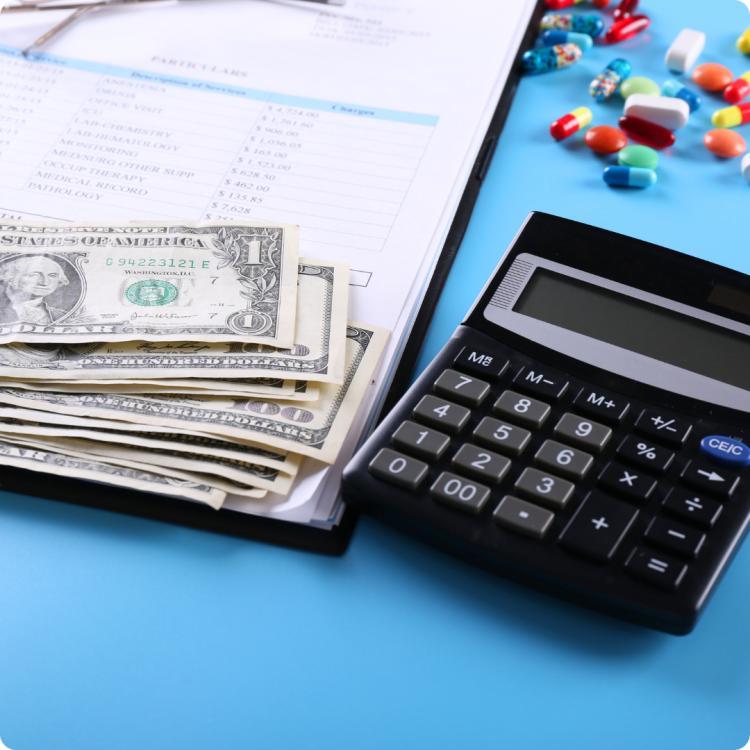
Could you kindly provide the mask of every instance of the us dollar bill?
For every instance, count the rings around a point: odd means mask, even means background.
[[[312,404],[303,404],[245,399],[195,398],[109,394],[74,394],[26,391],[0,387],[0,402],[10,406],[52,413],[161,426],[166,432],[173,428],[184,428],[253,445],[268,446],[312,457],[329,464],[335,461],[379,361],[387,336],[384,330],[351,323],[347,330],[344,382],[340,385],[326,384],[321,387],[320,400]]]
[[[296,476],[302,458],[292,453],[240,444],[215,437],[184,432],[162,432],[159,427],[129,423],[73,417],[69,415],[56,415],[19,409],[15,410],[0,410],[0,438],[14,438],[49,441],[63,439],[77,439],[157,451],[165,450],[190,455],[207,456],[247,462],[277,470],[282,473]],[[59,418],[60,423],[37,421],[46,418]],[[5,416],[11,412],[16,416]],[[22,416],[27,419],[14,418]]]
[[[94,457],[69,455],[62,451],[16,443],[0,438],[0,465],[41,473],[87,480],[146,492],[183,498],[207,504],[214,508],[221,508],[227,493],[203,482],[164,475],[155,470],[145,470],[115,465]]]
[[[259,343],[290,348],[294,342],[297,287],[298,227],[287,225],[247,225],[197,226],[174,224],[127,226],[27,226],[0,224],[0,342],[56,343],[145,341],[162,342],[182,341]]]
[[[184,379],[171,381],[167,380],[114,382],[106,381],[63,381],[59,382],[41,381],[15,381],[0,379],[0,384],[10,388],[41,391],[140,394],[179,394],[201,396],[214,396],[301,401],[316,401],[320,393],[318,387],[305,381],[259,380],[237,381],[213,381]]]
[[[282,349],[256,344],[177,342],[149,342],[33,345],[21,344],[0,345],[0,377],[13,380],[33,380],[56,381],[82,380],[205,379],[272,378],[321,382],[343,382],[344,347],[348,302],[348,267],[344,264],[302,259],[298,267],[298,286],[294,346]]]
[[[228,492],[240,492],[258,500],[262,495],[256,490],[266,490],[281,496],[288,494],[292,486],[300,461],[288,463],[292,473],[285,473],[277,469],[253,463],[250,456],[243,460],[223,458],[205,455],[189,454],[162,448],[143,449],[103,443],[93,440],[48,437],[38,438],[16,438],[16,440],[70,454],[92,456],[107,462],[119,462],[129,466],[149,466],[158,472],[175,470],[205,479],[206,484],[217,487]],[[252,494],[247,491],[253,489]]]

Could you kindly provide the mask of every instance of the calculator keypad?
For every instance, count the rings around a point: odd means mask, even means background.
[[[740,473],[710,461],[691,446],[698,441],[696,420],[640,404],[610,390],[575,382],[574,378],[542,365],[517,362],[496,349],[463,346],[434,374],[419,396],[413,399],[389,433],[391,447],[382,447],[368,465],[372,475],[423,497],[442,513],[459,513],[481,525],[490,519],[495,534],[510,533],[530,544],[554,545],[567,555],[602,566],[618,566],[629,580],[668,591],[677,590],[690,571],[705,558],[713,529],[722,523],[726,505],[740,484]],[[730,428],[720,429],[713,434],[734,434]]]
[[[547,404],[512,391],[505,391],[495,403],[492,410],[498,415],[512,420],[525,426],[537,429],[543,425],[551,411],[551,407]]]

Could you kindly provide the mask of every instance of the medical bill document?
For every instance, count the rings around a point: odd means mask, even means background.
[[[62,15],[60,11],[0,17],[0,220],[32,222],[281,222],[300,225],[300,254],[311,257],[345,261],[351,268],[350,320],[366,320],[392,332],[383,362],[338,465],[329,468],[307,460],[298,486],[288,498],[256,501],[233,496],[224,504],[233,510],[325,527],[336,523],[341,511],[338,488],[341,465],[352,453],[373,409],[385,393],[449,229],[535,3],[531,0],[350,0],[342,7],[250,0],[189,0],[91,12],[42,51],[25,58],[19,52]]]

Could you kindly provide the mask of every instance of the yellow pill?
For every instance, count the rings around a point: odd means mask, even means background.
[[[746,55],[750,55],[750,28],[748,28],[742,34],[737,41],[737,47],[739,51]]]
[[[712,121],[715,126],[719,128],[733,128],[750,122],[750,102],[722,109],[715,112],[712,117]]]

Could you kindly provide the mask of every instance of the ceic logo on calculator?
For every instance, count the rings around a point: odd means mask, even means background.
[[[746,529],[750,512],[750,491],[742,474],[750,459],[750,280],[741,274],[635,240],[543,214],[533,214],[461,327],[359,452],[345,472],[344,490],[347,500],[419,536],[492,569],[564,597],[667,632],[690,632]]]

